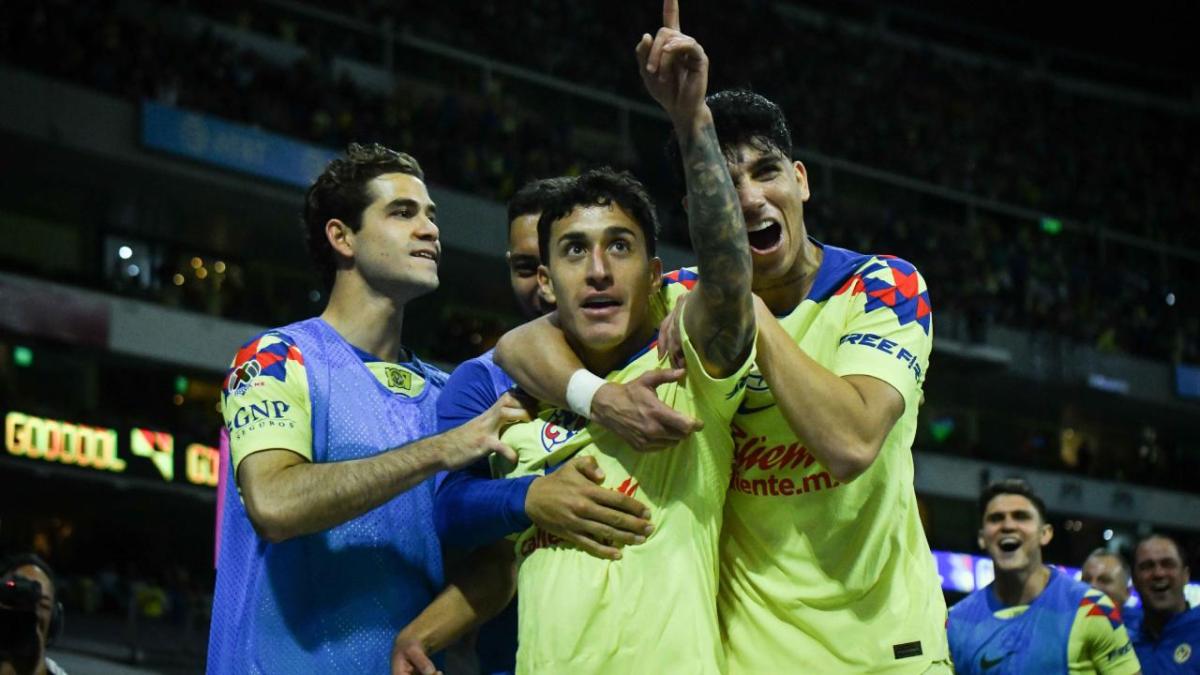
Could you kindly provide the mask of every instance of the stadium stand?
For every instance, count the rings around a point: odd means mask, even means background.
[[[695,26],[715,61],[715,86],[752,85],[784,104],[815,189],[807,218],[817,239],[858,250],[885,250],[914,262],[928,279],[937,318],[934,362],[915,446],[925,526],[934,549],[973,552],[977,521],[968,503],[983,482],[1011,473],[1031,477],[1048,499],[1060,535],[1046,551],[1048,560],[1076,564],[1097,545],[1126,546],[1150,526],[1175,532],[1198,563],[1200,532],[1182,521],[1198,496],[1197,402],[1183,393],[1183,375],[1200,363],[1200,301],[1191,293],[1190,270],[1199,259],[1200,110],[1194,81],[1165,72],[1118,78],[1101,67],[1078,68],[1042,45],[956,44],[875,5],[820,6],[756,0],[721,12],[721,25]],[[3,455],[0,548],[33,547],[52,559],[65,578],[63,599],[80,620],[61,647],[181,673],[200,667],[210,592],[213,488],[198,466],[216,443],[219,372],[233,348],[215,344],[216,359],[172,352],[207,340],[178,334],[213,325],[223,336],[309,316],[324,302],[298,245],[295,187],[150,152],[141,169],[108,159],[105,141],[72,148],[52,133],[27,138],[0,113],[0,138],[28,162],[4,162],[0,220],[15,242],[0,254],[0,290],[42,288],[36,300],[17,309],[112,301],[127,315],[177,330],[114,348],[94,335],[121,332],[108,325],[67,330],[52,322],[0,323],[0,411],[111,430],[131,468],[119,474]],[[688,244],[671,174],[661,158],[667,124],[647,111],[631,70],[633,42],[658,10],[610,3],[472,2],[473,20],[464,22],[458,5],[424,0],[323,3],[298,0],[7,2],[0,32],[0,78],[50,87],[67,82],[133,112],[154,104],[236,123],[314,148],[335,150],[353,140],[377,140],[410,151],[464,213],[490,215],[525,180],[609,163],[632,168],[653,188],[676,251]],[[415,348],[448,366],[483,351],[517,320],[498,276],[499,253],[463,247],[460,233],[436,301],[414,308]],[[151,450],[125,454],[138,429],[170,430],[177,476],[163,481]],[[762,48],[740,55],[730,46],[751,33]],[[705,0],[690,16],[713,15],[718,3]],[[58,497],[52,508],[38,501],[48,490]],[[55,254],[32,253],[39,237]],[[734,61],[750,66],[749,74],[733,75]],[[480,219],[479,231],[503,228]]]

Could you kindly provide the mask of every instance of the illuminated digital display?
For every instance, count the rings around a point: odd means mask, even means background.
[[[174,437],[169,433],[136,428],[130,431],[130,449],[133,455],[150,459],[160,472],[164,480],[170,482],[174,477]]]
[[[186,448],[186,475],[189,482],[199,485],[216,486],[218,482],[220,467],[220,455],[217,449],[209,446],[193,443]]]
[[[5,417],[5,447],[10,456],[101,471],[156,478],[171,483],[176,482],[176,474],[182,474],[186,483],[208,487],[216,487],[220,470],[220,454],[216,448],[198,443],[188,444],[182,457],[176,458],[174,435],[168,432],[138,428],[130,428],[128,449],[121,448],[118,430],[66,421],[38,417],[11,410]],[[176,461],[181,461],[183,466],[177,467]]]
[[[117,455],[117,433],[112,429],[74,424],[69,422],[40,418],[13,411],[7,414],[5,421],[5,433],[6,447],[10,454],[44,461],[123,473],[127,464]]]

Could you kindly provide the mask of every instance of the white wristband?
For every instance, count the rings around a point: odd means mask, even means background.
[[[572,374],[567,387],[566,396],[568,407],[577,414],[586,418],[590,418],[592,400],[597,390],[607,382],[584,368],[580,368]]]

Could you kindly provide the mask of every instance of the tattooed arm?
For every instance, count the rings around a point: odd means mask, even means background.
[[[655,37],[644,35],[636,50],[643,81],[650,94],[662,105],[672,120],[679,145],[687,186],[687,206],[690,234],[698,259],[700,279],[684,314],[685,327],[709,375],[720,377],[732,374],[745,359],[753,345],[755,323],[751,291],[752,263],[741,207],[715,132],[711,111],[705,102],[709,61],[699,43],[679,31],[678,0],[664,0],[663,25]]]

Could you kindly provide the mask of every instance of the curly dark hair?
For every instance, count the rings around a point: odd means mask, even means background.
[[[334,254],[325,233],[325,227],[330,219],[339,219],[356,232],[362,227],[362,214],[373,200],[367,184],[380,175],[391,173],[404,173],[423,180],[424,175],[416,159],[407,154],[389,149],[377,143],[366,145],[353,143],[348,146],[344,157],[333,159],[306,192],[303,220],[308,248],[327,291],[332,286],[336,269]]]
[[[512,222],[519,217],[527,215],[540,214],[544,206],[554,193],[562,189],[572,181],[572,177],[564,176],[532,180],[520,188],[510,199],[507,205],[507,220],[510,230]]]
[[[782,110],[778,105],[761,95],[747,89],[731,89],[713,93],[705,99],[711,111],[719,143],[726,154],[738,146],[747,145],[764,152],[778,151],[790,159],[792,151],[792,139],[789,127]],[[683,187],[685,178],[678,143],[673,131],[666,144],[667,159],[679,187]]]
[[[641,228],[646,241],[648,257],[654,257],[659,227],[654,205],[643,184],[627,171],[616,171],[610,167],[602,167],[585,172],[577,177],[567,179],[561,187],[549,196],[543,208],[538,224],[539,255],[543,264],[549,264],[549,241],[553,224],[573,211],[577,207],[618,205],[627,212]]]
[[[992,499],[1001,494],[1011,494],[1025,497],[1032,503],[1037,511],[1042,523],[1048,522],[1046,509],[1044,501],[1034,492],[1032,488],[1025,480],[1018,478],[1010,478],[991,483],[984,489],[979,498],[978,505],[979,513],[981,520],[986,512],[988,505]]]

